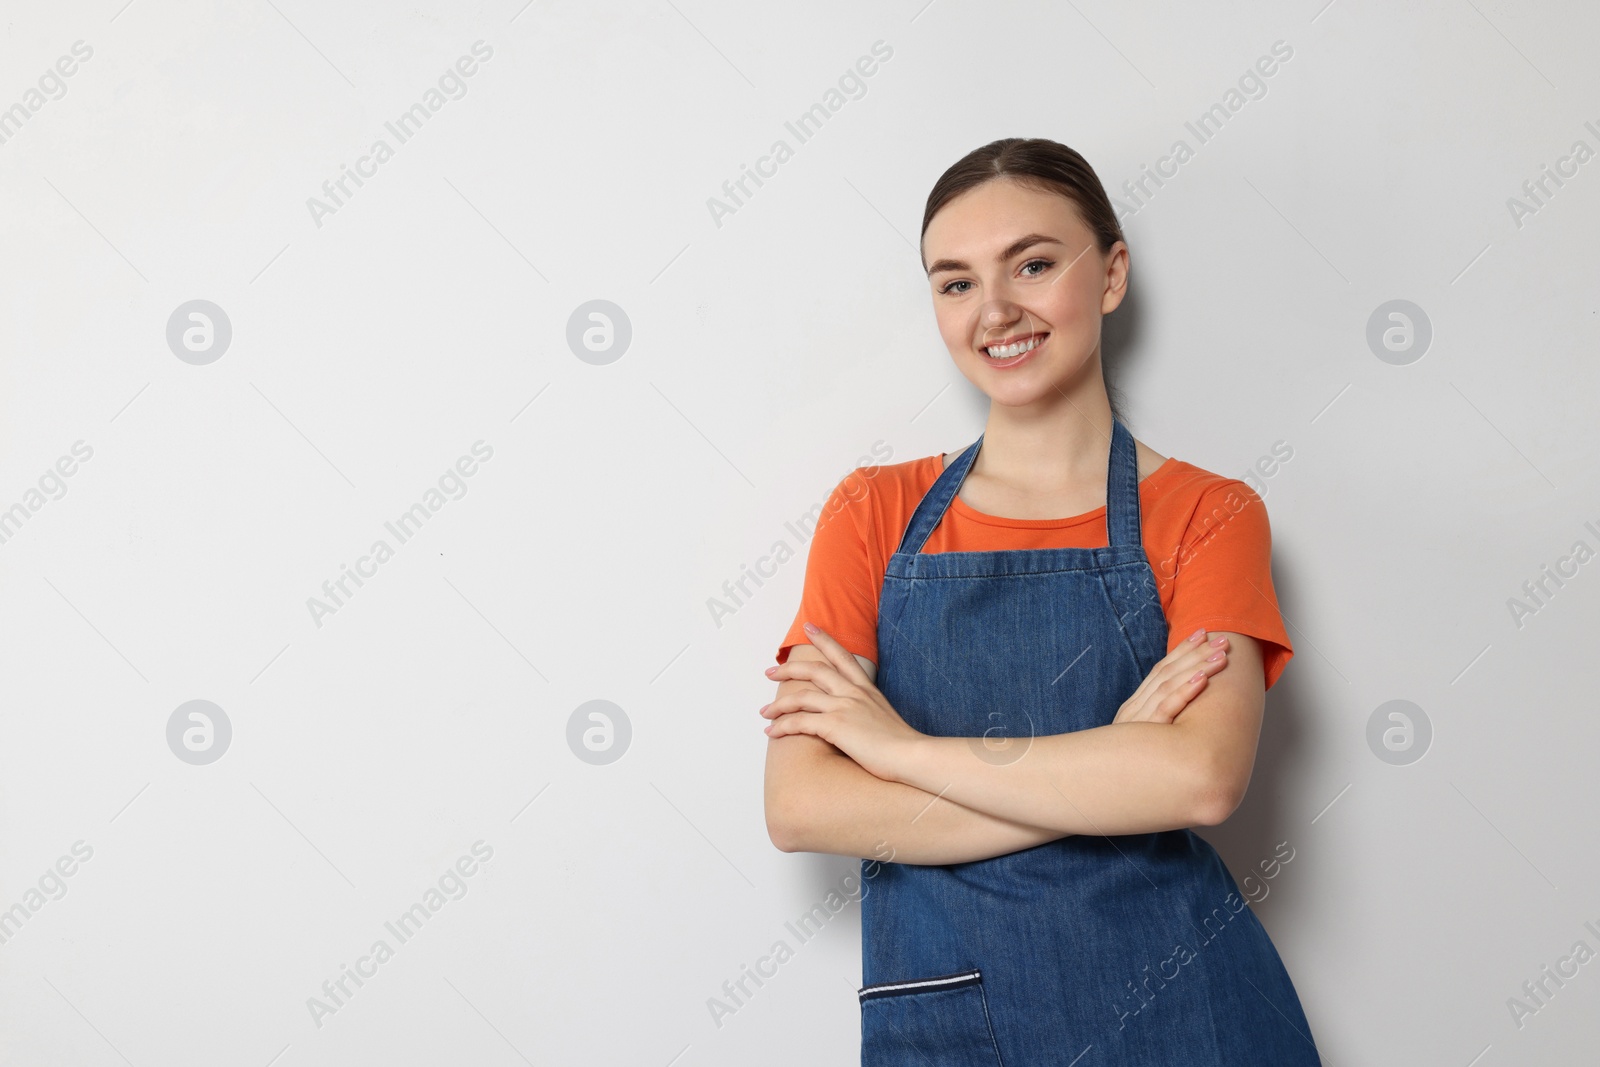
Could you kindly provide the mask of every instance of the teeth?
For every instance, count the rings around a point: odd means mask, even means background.
[[[1023,341],[1000,347],[987,347],[983,350],[989,358],[1001,360],[1015,357],[1036,347],[1042,342],[1044,338],[1036,335]]]

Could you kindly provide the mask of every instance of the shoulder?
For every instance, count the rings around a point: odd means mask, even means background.
[[[1174,457],[1165,457],[1141,483],[1141,489],[1148,496],[1175,506],[1221,503],[1226,498],[1233,497],[1243,501],[1261,500],[1249,483],[1243,479],[1220,474]]]
[[[871,529],[893,528],[908,516],[937,477],[940,469],[940,456],[933,455],[901,462],[856,467],[843,477],[832,490],[822,510],[821,521],[842,514],[848,514],[857,528],[864,532]]]
[[[895,463],[856,467],[840,481],[834,492],[855,501],[873,500],[875,507],[891,507],[908,498],[915,504],[938,477],[942,467],[941,457],[937,454]]]
[[[1170,580],[1182,573],[1199,574],[1194,568],[1213,573],[1259,573],[1270,564],[1272,540],[1265,504],[1252,486],[1243,479],[1221,475],[1181,460],[1168,459],[1152,477],[1141,485],[1141,508],[1145,521],[1146,544],[1158,576]]]
[[[1168,458],[1141,486],[1142,504],[1153,524],[1168,532],[1169,539],[1176,540],[1194,536],[1237,518],[1243,519],[1238,526],[1257,529],[1266,537],[1268,525],[1265,503],[1247,480],[1220,474],[1176,458]]]
[[[1169,458],[1158,453],[1143,442],[1135,439],[1135,448],[1137,460],[1137,473],[1141,482],[1156,472]]]

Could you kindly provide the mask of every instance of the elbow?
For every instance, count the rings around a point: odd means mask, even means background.
[[[798,821],[787,805],[781,805],[769,798],[765,808],[766,825],[769,838],[774,846],[782,852],[791,853],[804,850]]]
[[[1191,825],[1195,826],[1210,827],[1219,825],[1227,820],[1237,808],[1239,801],[1228,792],[1223,790],[1205,790],[1196,798],[1191,816]]]
[[[1191,819],[1192,825],[1209,827],[1220,825],[1233,815],[1242,802],[1249,781],[1230,771],[1214,771],[1203,776],[1193,794]]]
[[[839,768],[851,761],[846,757],[825,751],[826,743],[804,735],[795,735],[773,741],[763,795],[765,820],[769,839],[782,852],[825,852],[838,831],[838,820],[833,812],[840,785]]]
[[[767,829],[769,838],[774,846],[780,851],[787,853],[799,851],[795,835],[792,830],[787,824],[778,822],[769,814],[767,821]]]

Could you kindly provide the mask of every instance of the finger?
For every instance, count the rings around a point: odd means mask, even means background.
[[[1183,676],[1171,671],[1135,706],[1132,712],[1124,721],[1144,721],[1170,723],[1195,695],[1203,689],[1208,678],[1226,667],[1226,656],[1203,661]]]
[[[1227,662],[1228,650],[1225,645],[1214,645],[1208,644],[1190,650],[1170,663],[1161,668],[1158,684],[1169,682],[1185,683],[1196,670],[1203,669],[1213,673]]]
[[[1148,700],[1139,707],[1131,721],[1150,722],[1160,724],[1170,724],[1187,705],[1190,699],[1203,688],[1208,676],[1202,671],[1197,671],[1180,683],[1167,682]]]
[[[787,680],[806,680],[818,689],[833,694],[843,692],[847,682],[830,662],[824,660],[806,659],[792,659],[768,672],[768,677],[780,683]]]
[[[1229,640],[1223,635],[1201,630],[1180,642],[1164,659],[1157,664],[1157,669],[1177,667],[1188,662],[1203,659],[1219,649],[1227,650]]]
[[[789,714],[781,717],[766,726],[763,731],[770,737],[778,737],[799,734],[807,734],[820,737],[823,723],[818,716],[811,715]]]
[[[1168,695],[1160,705],[1155,721],[1170,723],[1176,720],[1195,698],[1206,688],[1210,676],[1198,671],[1178,691]]]
[[[1170,692],[1172,687],[1182,688],[1190,684],[1189,680],[1197,670],[1206,669],[1211,674],[1226,666],[1227,638],[1221,635],[1213,636],[1202,628],[1189,635],[1160,660],[1124,703],[1113,722],[1142,721],[1155,721],[1159,714],[1157,708],[1163,692]],[[1209,658],[1221,652],[1221,659]]]
[[[1158,702],[1175,693],[1187,693],[1191,687],[1204,678],[1217,673],[1226,667],[1227,659],[1224,654],[1215,659],[1210,658],[1192,666],[1186,674],[1173,673],[1161,684],[1153,698]]]
[[[839,699],[812,689],[801,689],[779,697],[760,710],[762,717],[775,718],[791,712],[818,712],[834,710],[839,706]]]
[[[1157,663],[1141,682],[1129,699],[1130,701],[1146,697],[1174,671],[1183,669],[1183,664],[1187,662],[1195,652],[1204,648],[1207,632],[1201,627],[1182,640]],[[1185,674],[1193,672],[1191,668]]]
[[[866,674],[853,654],[824,630],[806,621],[805,629],[811,639],[811,643],[826,656],[828,661],[848,680],[858,685],[871,684],[871,680]]]
[[[809,694],[820,697],[830,695],[823,692],[819,689],[809,685],[787,690],[787,692],[780,688],[778,690],[778,696],[773,697],[773,704],[762,704],[762,711],[764,716],[771,709],[771,705],[788,697],[800,696],[800,694]],[[773,713],[780,716],[786,710],[790,710],[790,712],[810,712],[810,707],[788,707]],[[767,718],[771,718],[770,714]]]
[[[1179,708],[1193,698],[1205,685],[1208,678],[1218,673],[1227,666],[1225,662],[1205,664],[1181,679],[1175,679],[1159,692],[1152,702],[1162,707],[1164,714],[1175,714],[1178,709],[1171,706],[1173,701],[1177,702]]]
[[[1168,654],[1162,662],[1173,661],[1190,651],[1204,646],[1208,638],[1207,631],[1201,628],[1192,633],[1178,643]]]
[[[1226,654],[1229,650],[1227,637],[1220,634],[1201,644],[1187,646],[1172,658],[1172,663],[1168,665],[1171,670],[1182,672],[1182,676],[1186,678],[1199,663],[1207,661],[1218,653]]]

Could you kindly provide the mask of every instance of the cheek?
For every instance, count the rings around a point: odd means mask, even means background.
[[[1086,283],[1063,280],[1058,292],[1050,294],[1047,314],[1063,329],[1074,329],[1090,323],[1100,315],[1100,291]]]
[[[968,349],[970,329],[966,317],[953,309],[945,308],[936,311],[936,322],[940,335],[950,350],[959,351]]]

